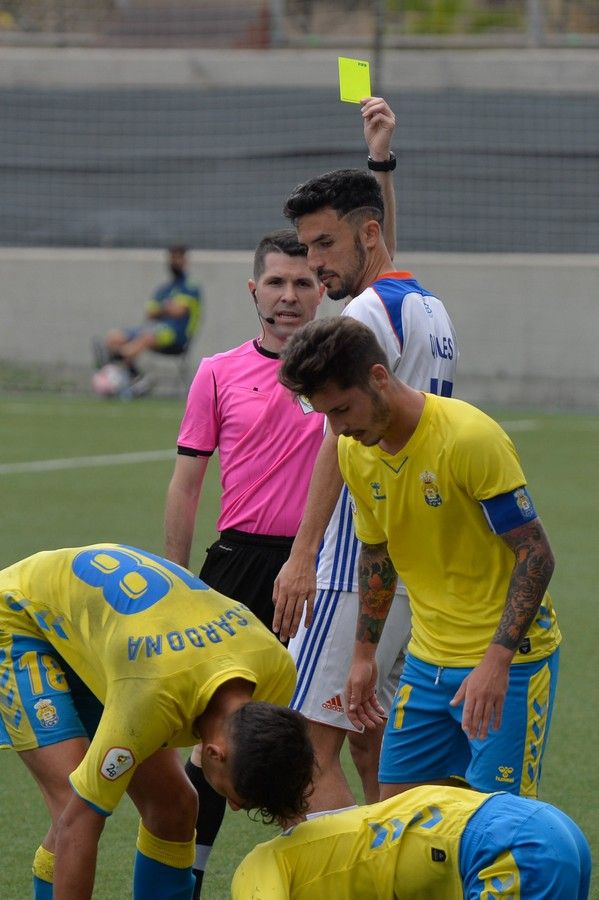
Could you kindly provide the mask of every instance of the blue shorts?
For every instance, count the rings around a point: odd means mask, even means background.
[[[12,635],[0,631],[0,748],[11,747],[20,752],[46,746],[76,737],[92,737],[104,708],[100,702],[47,641],[27,635]]]
[[[537,662],[513,664],[510,669],[509,684],[504,704],[501,728],[497,732],[491,728],[486,739],[468,739],[461,726],[463,705],[454,708],[448,705],[471,668],[439,668],[408,655],[385,730],[380,760],[379,779],[381,783],[421,783],[459,777],[479,791],[490,792],[501,790],[530,797],[537,797],[542,760],[550,725],[558,673],[559,649],[550,656]]]
[[[490,897],[535,900],[588,900],[591,872],[591,856],[587,841],[581,830],[567,815],[550,805],[531,799],[499,794],[492,797],[479,808],[469,821],[462,836],[460,846],[460,870],[465,900],[482,900]]]

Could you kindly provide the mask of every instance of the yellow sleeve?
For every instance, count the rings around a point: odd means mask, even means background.
[[[526,484],[526,480],[515,448],[510,438],[495,421],[480,411],[479,414],[464,422],[456,435],[452,464],[457,480],[472,498],[479,501],[489,499],[508,492]]]
[[[113,692],[107,696],[100,722],[86,754],[77,768],[71,773],[70,782],[75,792],[101,814],[108,816],[113,812],[125,792],[138,766],[168,741],[173,729],[155,696],[148,703],[143,696],[143,687],[133,680],[126,683],[118,683]]]

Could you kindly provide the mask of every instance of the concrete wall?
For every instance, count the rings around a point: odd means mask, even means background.
[[[431,292],[443,297],[458,330],[461,352],[457,394],[476,403],[599,409],[599,256],[462,255],[413,253],[397,257],[398,267],[410,269]],[[114,326],[139,322],[144,300],[164,277],[163,254],[151,251],[0,249],[0,361],[43,369],[70,368],[87,380],[91,367],[90,339]],[[193,348],[194,359],[234,346],[257,332],[256,316],[246,286],[252,263],[251,253],[193,252],[192,273],[203,285],[206,300],[204,326]],[[326,299],[322,309],[324,315],[336,314],[339,306]],[[161,360],[159,367],[173,366]]]
[[[599,408],[599,256],[466,255],[411,253],[397,257],[398,266],[411,269],[427,288],[443,297],[454,319],[459,336],[461,355],[457,393],[473,402]],[[0,361],[48,370],[70,366],[88,382],[91,362],[90,339],[113,326],[138,322],[143,302],[164,275],[162,254],[151,251],[0,249]],[[105,50],[85,48],[4,48],[0,48],[0,85],[91,88],[142,85],[176,86],[208,91],[216,85],[334,85],[336,81],[338,51],[213,51]],[[433,90],[466,87],[580,94],[599,91],[599,54],[594,50],[557,50],[433,51],[417,50],[386,51],[384,58],[381,84]],[[196,358],[235,345],[256,332],[256,316],[245,285],[251,269],[251,253],[194,252],[193,272],[205,287],[206,308],[204,328],[193,349]],[[339,308],[328,300],[323,306],[323,314],[334,314]]]
[[[183,50],[137,49],[11,47],[3,46],[0,50],[0,85],[5,87],[86,88],[139,86],[168,88],[183,87],[209,91],[213,86],[298,87],[336,86],[338,49],[256,50],[187,49]],[[447,90],[454,88],[594,94],[599,90],[599,53],[594,49],[511,49],[459,50],[387,49],[384,54],[380,81],[383,91],[395,85],[408,89]],[[359,58],[370,58],[372,52],[365,49]]]

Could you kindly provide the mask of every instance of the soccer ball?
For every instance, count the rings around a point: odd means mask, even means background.
[[[97,395],[107,397],[126,396],[130,390],[131,378],[126,369],[121,365],[117,363],[108,363],[99,370],[94,373],[92,380],[92,389]]]

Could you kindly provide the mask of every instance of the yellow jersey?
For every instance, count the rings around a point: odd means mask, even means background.
[[[379,803],[313,818],[254,848],[236,870],[232,885],[232,900],[327,900],[350,897],[413,900],[440,898],[444,900],[463,900],[459,853],[461,837],[470,817],[492,796],[464,789],[431,785],[417,787]]]
[[[123,545],[100,544],[92,546],[40,552],[0,572],[0,628],[8,633],[26,635],[47,640],[105,706],[100,723],[85,758],[70,777],[76,793],[106,815],[118,804],[137,766],[159,748],[193,746],[198,736],[192,732],[193,722],[204,711],[213,694],[223,683],[237,677],[255,684],[253,699],[287,706],[295,684],[295,665],[286,649],[245,606],[207,587],[186,569],[150,553]]]
[[[354,501],[354,521],[357,538],[368,545],[386,542],[392,563],[408,589],[412,615],[412,636],[408,651],[425,662],[452,667],[472,667],[479,663],[491,641],[501,617],[514,564],[514,555],[500,535],[491,530],[482,503],[512,491],[524,508],[528,500],[518,492],[527,483],[512,441],[496,422],[476,408],[460,400],[425,394],[425,405],[417,427],[404,447],[392,456],[378,446],[366,447],[351,438],[340,437],[338,445],[340,468]],[[561,639],[550,595],[546,593],[525,641],[513,662],[530,662],[544,658],[555,650]]]

